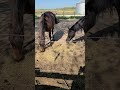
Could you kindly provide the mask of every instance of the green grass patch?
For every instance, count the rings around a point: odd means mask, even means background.
[[[58,19],[78,19],[82,17],[79,16],[72,16],[68,17],[64,16],[57,16]]]

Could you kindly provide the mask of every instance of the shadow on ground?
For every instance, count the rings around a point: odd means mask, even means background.
[[[54,34],[55,40],[56,41],[57,41],[62,38],[62,37],[64,34],[64,32],[62,31],[58,31]]]
[[[78,75],[70,75],[66,74],[54,73],[42,72],[41,73],[39,69],[36,69],[35,72],[35,77],[42,77],[51,78],[58,79],[69,80],[73,80],[72,85],[70,90],[85,90],[85,77],[84,73],[85,69],[81,68],[80,67],[78,74]],[[37,83],[36,87],[35,85],[35,90],[69,90],[67,89],[66,89],[58,87],[45,85],[39,85],[39,83]],[[83,73],[83,75],[81,75],[79,74]]]
[[[53,86],[43,85],[35,85],[35,90],[68,90],[66,89],[65,89]]]

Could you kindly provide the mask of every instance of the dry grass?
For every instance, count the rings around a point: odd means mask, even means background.
[[[39,42],[38,44],[39,39],[37,37],[38,37],[38,33],[36,29],[36,42],[35,57],[35,66],[36,68],[40,68],[40,71],[48,73],[48,72],[52,73],[56,73],[72,75],[77,75],[80,68],[80,66],[84,66],[85,64],[85,45],[84,41],[80,41],[76,43],[71,43],[67,44],[66,42],[67,34],[68,29],[66,28],[69,27],[74,24],[77,20],[70,20],[72,21],[66,20],[61,20],[59,24],[55,26],[55,31],[53,32],[57,33],[58,32],[63,32],[63,36],[53,43],[52,46],[47,47],[45,52],[40,52],[39,47]],[[44,83],[42,76],[41,78],[37,77],[36,80],[39,80],[40,83],[41,81],[40,85],[51,85],[60,87],[65,88],[67,88],[65,84],[62,79],[63,84],[60,84],[56,82],[60,82],[60,80],[52,78],[53,79],[53,83],[50,79],[44,77]],[[83,33],[77,31],[76,36],[74,39],[84,35]],[[46,45],[49,41],[48,32],[47,34],[46,32]],[[67,83],[71,86],[72,82],[72,79],[70,82],[68,79]],[[60,34],[61,33],[56,34],[58,35],[54,34],[56,39],[57,38],[58,38]],[[36,23],[36,27],[37,27],[37,21]]]
[[[38,16],[47,11],[50,11],[58,15],[74,15],[75,13],[75,8],[62,8],[60,9],[40,9],[35,11],[35,15]]]

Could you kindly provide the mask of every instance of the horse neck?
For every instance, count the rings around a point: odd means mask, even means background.
[[[76,31],[80,29],[82,23],[79,19],[70,29],[71,30]]]

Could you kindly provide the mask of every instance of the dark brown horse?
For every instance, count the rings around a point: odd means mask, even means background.
[[[78,23],[75,23],[71,28],[70,30],[69,28],[69,31],[67,41],[71,40],[75,35],[76,29],[76,27],[80,29],[81,29],[83,28],[86,34],[96,23],[96,18],[100,13],[104,13],[104,11],[109,11],[111,13],[114,9],[115,8],[118,14],[119,22],[119,30],[116,32],[118,32],[118,36],[120,36],[120,0],[86,0],[85,9],[85,14],[87,14],[78,21],[79,22],[79,26],[78,25]]]
[[[59,23],[58,19],[56,18],[55,14],[51,13],[53,12],[48,11],[48,12],[43,13],[40,18],[39,21],[39,26],[38,24],[39,28],[40,42],[39,42],[41,50],[41,52],[44,52],[45,50],[45,32],[49,32],[49,36],[51,42],[52,39],[51,39],[53,36],[53,41],[54,39],[53,33],[54,25]],[[52,32],[52,36],[51,35]]]
[[[71,28],[67,28],[69,29],[68,34],[68,36],[66,40],[68,42],[75,36],[75,32],[79,30],[80,30],[81,26],[81,19],[79,19]]]
[[[24,31],[23,18],[25,13],[29,14],[33,14],[33,18],[34,16],[35,7],[34,9],[35,3],[35,1],[33,0],[9,0],[9,4],[11,11],[11,22],[10,29],[9,38],[11,46],[12,46],[13,54],[14,59],[18,61],[24,58],[23,51],[23,47],[24,35]]]

